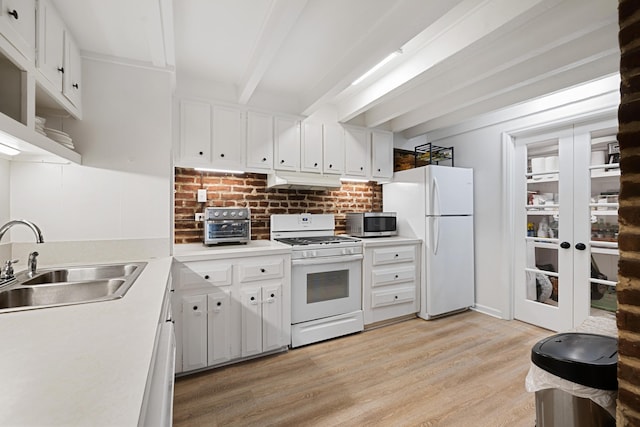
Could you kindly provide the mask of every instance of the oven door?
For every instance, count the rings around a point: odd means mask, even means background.
[[[292,282],[291,286],[292,312],[291,322],[294,324],[351,312],[361,309],[361,267],[363,255],[359,254],[332,257],[292,260]]]

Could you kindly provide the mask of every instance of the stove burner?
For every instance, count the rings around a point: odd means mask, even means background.
[[[333,235],[327,236],[315,236],[307,237],[285,238],[275,239],[276,241],[293,246],[300,246],[316,244],[339,244],[345,242],[356,242],[360,240],[349,237]]]

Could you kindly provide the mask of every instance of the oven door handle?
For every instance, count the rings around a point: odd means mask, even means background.
[[[361,254],[354,254],[350,255],[345,255],[326,257],[313,258],[297,259],[292,260],[292,265],[317,265],[347,262],[362,260],[364,256]]]

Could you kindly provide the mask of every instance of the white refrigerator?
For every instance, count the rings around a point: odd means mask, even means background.
[[[474,274],[473,184],[473,169],[430,165],[394,173],[393,182],[383,185],[383,211],[388,212],[397,212],[397,227],[400,236],[417,237],[423,240],[423,255],[421,271],[420,308],[419,317],[428,319],[468,308],[474,305],[475,297]]]

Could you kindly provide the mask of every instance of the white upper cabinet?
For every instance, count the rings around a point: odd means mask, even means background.
[[[274,168],[280,170],[296,171],[300,170],[300,146],[301,142],[300,133],[300,120],[276,116],[274,120],[275,138],[274,142],[275,160]]]
[[[362,177],[364,178],[369,177],[370,161],[370,146],[368,138],[368,130],[361,128],[345,127],[344,126],[345,146],[345,176]]]
[[[180,147],[179,151],[180,155],[176,162],[179,166],[192,167],[204,167],[216,169],[237,171],[243,170],[244,160],[244,114],[241,110],[230,107],[214,105],[204,102],[188,100],[180,100]]]
[[[390,179],[393,174],[393,133],[384,131],[374,130],[371,133],[372,159],[372,179]]]
[[[246,148],[247,152],[246,169],[253,172],[266,173],[273,169],[273,115],[250,111],[247,114],[247,133]]]
[[[183,100],[180,103],[180,157],[177,161],[178,166],[203,166],[208,165],[211,161],[211,107],[209,103]]]
[[[40,0],[38,11],[38,59],[37,64],[40,72],[53,86],[57,91],[62,91],[62,87],[64,67],[64,23],[56,10],[49,0]]]
[[[0,32],[30,63],[34,63],[35,59],[36,35],[36,24],[35,13],[36,9],[35,0],[0,0]]]
[[[323,168],[322,153],[323,155],[323,126],[321,123],[317,123],[305,121],[302,127],[301,160],[302,161],[301,170],[307,172],[313,172],[320,173]]]
[[[62,91],[63,95],[75,106],[79,109],[81,108],[81,59],[79,50],[75,41],[69,32],[65,32],[64,37],[64,67]]]
[[[323,124],[323,172],[326,174],[341,174],[344,172],[345,154],[344,130],[339,124]]]

